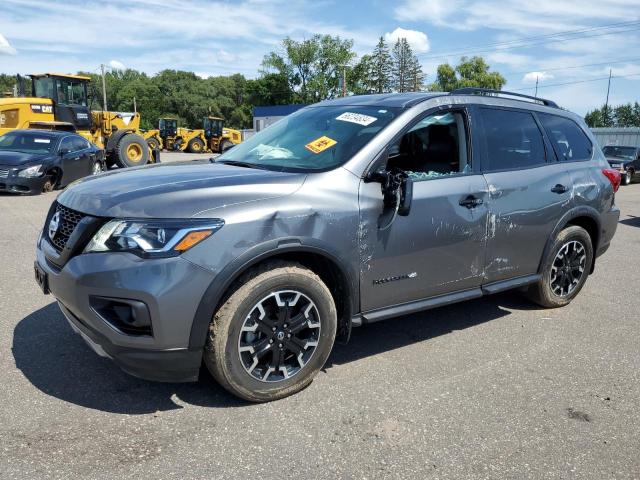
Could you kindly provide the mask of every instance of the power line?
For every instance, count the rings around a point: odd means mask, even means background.
[[[565,67],[555,67],[551,68],[545,67],[536,67],[536,70],[547,72],[559,71],[593,66],[612,65],[636,61],[640,61],[640,57],[636,57],[634,58],[622,59],[611,61],[578,65],[574,65]],[[521,71],[507,71],[503,73],[515,75],[529,73],[533,70],[531,69],[527,70]]]
[[[603,36],[612,35],[640,30],[640,22],[634,22],[635,26],[632,28],[628,28],[620,30],[602,32],[589,35],[583,35],[566,38],[555,38],[551,37],[541,41],[529,43],[523,39],[518,40],[516,44],[513,44],[514,41],[508,44],[494,44],[500,48],[485,48],[491,44],[467,50],[452,51],[452,52],[434,55],[428,55],[422,54],[416,55],[422,59],[434,59],[481,53],[494,53],[515,48],[528,48],[549,43],[565,42],[587,38],[591,38]],[[563,36],[569,34],[569,32],[563,32]],[[612,27],[616,29],[621,27]],[[554,34],[555,37],[560,34]],[[603,29],[606,27],[600,27]]]
[[[586,83],[598,81],[607,80],[611,77],[605,76],[604,77],[600,77],[581,80],[576,80],[568,82],[564,82],[551,84],[541,85],[537,87],[538,89],[560,86],[570,85],[577,84]],[[640,76],[640,73],[634,73],[636,74],[618,75],[613,75],[611,76],[612,79],[619,78],[627,78],[629,77]],[[532,90],[536,88],[535,86],[531,86],[533,87],[528,87],[516,89],[508,89],[511,91],[519,91]]]

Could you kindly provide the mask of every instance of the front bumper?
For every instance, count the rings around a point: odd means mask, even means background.
[[[211,272],[179,257],[158,259],[142,259],[128,253],[95,253],[78,255],[71,258],[61,269],[49,261],[45,252],[52,248],[48,241],[40,239],[37,250],[37,263],[47,276],[49,288],[72,327],[98,354],[110,358],[127,373],[146,379],[160,381],[197,381],[202,358],[202,348],[190,349],[189,344],[192,323],[200,300],[213,279]],[[152,327],[151,334],[138,335],[124,333],[106,319],[93,307],[89,298],[94,296],[131,300],[142,302],[147,306]]]
[[[0,191],[21,194],[38,194],[42,192],[45,183],[48,178],[47,176],[27,178],[17,176],[15,172],[10,170],[7,177],[0,177]]]

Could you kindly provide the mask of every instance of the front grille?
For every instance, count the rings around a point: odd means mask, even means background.
[[[56,202],[56,213],[59,213],[59,225],[57,231],[53,237],[49,236],[51,241],[58,251],[61,251],[66,245],[70,237],[77,225],[86,215],[77,211],[71,209]],[[53,215],[50,221],[50,226],[53,219]],[[47,227],[47,234],[49,230],[49,226]]]
[[[0,166],[0,178],[8,178],[9,173],[9,169],[1,168]]]

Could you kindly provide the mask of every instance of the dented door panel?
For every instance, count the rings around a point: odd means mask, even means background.
[[[362,183],[360,189],[360,227],[359,231],[360,251],[361,305],[363,312],[478,286],[482,283],[485,256],[486,234],[488,215],[486,203],[487,186],[482,175],[463,175],[454,177],[415,182],[413,189],[413,201],[410,214],[405,217],[396,217],[391,226],[385,230],[379,229],[378,220],[382,210],[382,197],[380,183]],[[470,209],[459,204],[471,194],[484,202]]]
[[[489,217],[487,232],[487,255],[484,281],[488,283],[514,277],[537,273],[543,251],[550,234],[563,214],[569,209],[571,201],[571,182],[564,164],[556,163],[517,171],[485,173],[489,191],[488,198]],[[565,192],[560,192],[556,185],[562,185],[568,188]]]

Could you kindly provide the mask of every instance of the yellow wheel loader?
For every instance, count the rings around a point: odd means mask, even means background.
[[[106,111],[89,111],[86,89],[91,78],[83,76],[50,73],[30,75],[32,82],[31,97],[0,98],[0,135],[12,130],[30,128],[68,130],[78,133],[105,151],[105,157],[108,165],[116,164],[121,167],[138,166],[154,160],[154,156],[145,139],[140,133],[140,113],[130,113]]]
[[[190,129],[177,126],[177,120],[169,118],[160,119],[159,124],[159,131],[164,146],[167,150],[182,151],[186,151],[190,153],[221,153],[242,141],[241,132],[233,129],[224,128],[224,119],[217,117],[208,117],[203,120],[203,129]]]

